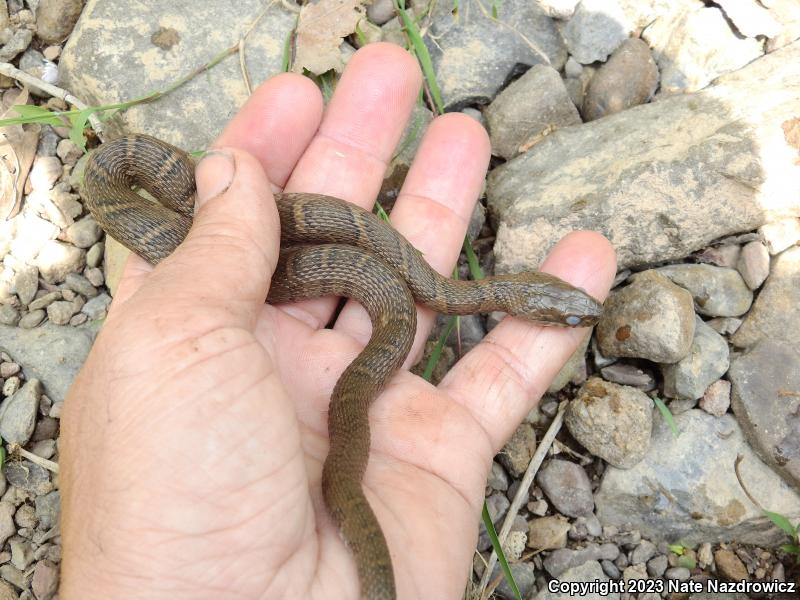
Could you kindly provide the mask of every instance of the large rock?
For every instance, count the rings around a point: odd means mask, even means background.
[[[736,346],[747,348],[752,346],[762,339],[781,340],[794,345],[800,338],[800,248],[792,248],[783,252],[773,260],[770,275],[756,301],[740,327],[731,339]]]
[[[487,191],[489,206],[499,223],[495,252],[498,272],[516,272],[538,264],[558,239],[575,228],[601,231],[614,243],[621,268],[680,258],[722,236],[755,228],[784,215],[800,215],[800,189],[784,182],[800,180],[797,150],[785,136],[781,125],[800,113],[800,41],[751,63],[740,71],[720,78],[717,84],[706,90],[636,107],[584,125],[558,130],[525,153],[491,172]]]
[[[595,498],[597,516],[603,524],[640,530],[642,536],[653,541],[679,542],[690,547],[702,542],[734,541],[769,546],[785,543],[785,534],[776,528],[746,496],[735,474],[734,465],[738,455],[743,456],[739,469],[744,483],[752,494],[769,510],[783,514],[793,520],[800,516],[800,497],[773,471],[762,462],[746,442],[740,428],[732,415],[715,417],[700,410],[690,410],[674,416],[680,436],[676,438],[663,419],[656,420],[650,449],[643,461],[627,471],[608,466]]]
[[[732,407],[746,437],[760,457],[788,480],[800,492],[800,394],[800,352],[794,344],[765,340],[755,345],[749,352],[736,358],[731,366],[729,377],[731,381]]]
[[[74,378],[81,367],[91,347],[94,337],[93,331],[87,328],[65,327],[47,324],[39,328],[29,330],[0,325],[0,349],[8,353],[14,361],[20,364],[27,379],[39,379],[45,387],[45,392],[54,402],[63,401]]]
[[[89,0],[65,48],[60,61],[61,84],[90,105],[127,101],[167,87],[236,43],[265,7],[261,0],[242,0],[233,7],[228,0],[175,0],[171,2],[118,2],[114,0]],[[132,131],[151,134],[189,150],[203,150],[247,99],[247,92],[242,77],[238,55],[232,55],[159,101],[130,108],[106,123],[106,128],[110,134]],[[285,42],[297,18],[278,2],[271,5],[247,38],[245,62],[254,85],[280,72]]]
[[[424,38],[430,54],[446,109],[455,110],[473,103],[485,104],[491,101],[506,82],[525,68],[538,64],[548,64],[559,71],[567,59],[566,47],[554,23],[535,2],[524,0],[507,0],[500,4],[497,21],[486,14],[486,6],[476,0],[461,0],[458,5],[458,15],[453,15],[453,5],[446,2],[436,3],[429,34]]]
[[[694,91],[704,87],[719,75],[741,68],[764,53],[763,44],[757,40],[742,38],[732,29],[721,10],[716,7],[705,7],[701,5],[699,9],[691,7],[660,17],[643,32],[643,36],[653,49],[653,54],[661,72],[661,92],[679,92]]]

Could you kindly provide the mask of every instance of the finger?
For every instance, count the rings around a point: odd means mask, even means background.
[[[356,52],[350,60],[327,108],[319,130],[300,160],[285,187],[286,192],[305,192],[326,194],[347,200],[365,208],[371,207],[379,191],[387,166],[398,143],[417,98],[421,77],[416,61],[409,53],[395,44],[377,43],[368,45]],[[300,307],[308,320],[320,327],[327,323],[335,305],[330,299],[304,302],[293,307],[294,315]]]
[[[277,212],[267,179],[257,159],[243,151],[227,148],[210,152],[201,160],[196,169],[197,197],[194,221],[185,241],[153,271],[140,292],[151,294],[155,302],[163,304],[168,298],[172,308],[181,307],[181,314],[187,314],[187,325],[195,315],[202,315],[205,328],[228,327],[252,328],[258,312],[262,309],[278,256],[279,228]]]
[[[431,124],[422,141],[391,214],[392,225],[418,249],[422,252],[426,261],[439,273],[449,276],[458,258],[475,203],[480,195],[491,152],[488,136],[482,126],[473,119],[459,113],[452,113],[437,118]],[[370,322],[365,309],[353,302],[349,302],[338,318],[335,328],[349,333],[365,344],[372,332]],[[435,312],[421,308],[418,315],[418,334],[409,356],[413,357],[424,343],[435,317]]]
[[[316,85],[308,78],[295,74],[286,73],[273,77],[258,87],[242,108],[226,127],[215,143],[219,147],[223,146],[240,148],[258,158],[270,182],[281,188],[285,185],[295,166],[317,131],[322,117],[323,105],[322,97]]]
[[[538,398],[544,393],[552,380],[586,334],[588,330],[537,326],[517,318],[507,317],[453,367],[441,383],[440,388],[469,410],[486,431],[495,449],[499,449],[510,436]],[[557,244],[542,265],[542,270],[558,276],[575,285],[586,289],[588,293],[599,299],[605,299],[614,277],[616,265],[613,247],[601,234],[583,231],[569,234]]]

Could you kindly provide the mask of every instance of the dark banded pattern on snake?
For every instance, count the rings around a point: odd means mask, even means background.
[[[594,298],[553,276],[537,272],[495,276],[478,281],[454,281],[436,273],[413,246],[395,230],[369,212],[342,200],[317,194],[295,193],[275,195],[281,223],[281,257],[266,301],[275,304],[328,295],[351,297],[363,305],[372,319],[373,333],[369,343],[340,377],[332,393],[328,419],[330,448],[323,470],[322,489],[326,505],[355,558],[363,600],[388,600],[396,597],[391,560],[384,536],[360,486],[369,455],[368,407],[403,362],[411,348],[416,326],[415,300],[445,314],[463,314],[499,310],[537,322],[570,326],[591,326],[598,321],[602,307]],[[85,170],[83,189],[87,206],[102,229],[154,265],[170,254],[182,241],[191,227],[195,192],[193,160],[182,151],[150,136],[136,135],[106,143],[92,154]],[[131,186],[140,186],[161,203],[149,202],[131,190]]]

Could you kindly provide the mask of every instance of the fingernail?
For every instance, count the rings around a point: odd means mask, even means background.
[[[197,189],[196,208],[199,208],[209,200],[226,192],[231,185],[235,175],[236,167],[234,157],[229,151],[222,149],[215,149],[206,153],[197,165],[195,174]]]

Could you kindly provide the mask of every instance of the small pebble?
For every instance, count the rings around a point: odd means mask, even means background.
[[[19,373],[21,369],[19,364],[12,362],[4,362],[0,364],[0,376],[4,379],[10,377]]]
[[[725,414],[730,406],[731,385],[729,381],[720,379],[710,385],[706,390],[699,403],[700,408],[712,415],[719,417]]]
[[[654,578],[661,578],[664,574],[668,567],[668,559],[666,555],[661,554],[651,559],[647,563],[647,574]]]
[[[21,386],[21,381],[19,377],[14,376],[9,378],[4,382],[2,390],[3,395],[7,397],[11,396],[17,392]]]
[[[770,262],[770,256],[767,247],[759,241],[754,241],[747,244],[742,248],[737,265],[737,269],[747,285],[751,290],[755,290],[761,286],[769,274]]]
[[[667,579],[673,580],[684,581],[688,580],[691,574],[688,568],[682,567],[671,567],[665,571],[664,576]]]

